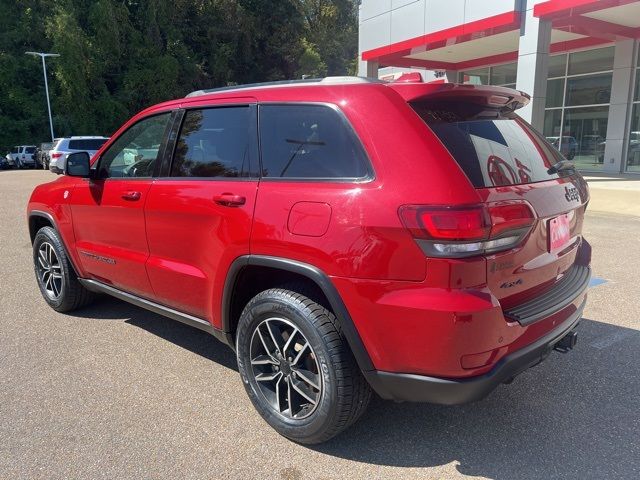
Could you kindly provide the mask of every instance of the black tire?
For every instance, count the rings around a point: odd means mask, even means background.
[[[95,298],[94,294],[83,287],[78,280],[75,272],[69,260],[63,245],[56,230],[51,227],[43,227],[37,232],[33,244],[33,253],[34,269],[39,288],[46,302],[55,310],[59,312],[68,312],[87,305]],[[52,254],[48,260],[42,257],[43,253],[46,257],[48,251]],[[48,262],[51,267],[47,270],[45,266]],[[45,271],[48,271],[48,276]]]
[[[352,425],[365,411],[371,397],[371,389],[361,373],[344,337],[340,333],[339,325],[333,313],[304,295],[287,289],[275,288],[258,293],[245,307],[240,318],[237,331],[236,344],[238,367],[245,388],[254,406],[266,422],[282,435],[296,442],[304,444],[317,444],[328,440]],[[312,354],[308,356],[316,362],[319,387],[314,408],[310,402],[300,412],[311,410],[304,418],[291,418],[291,396],[285,398],[289,411],[280,412],[267,399],[256,379],[255,367],[252,363],[252,343],[258,327],[263,328],[267,319],[283,319],[299,330],[295,335],[303,334],[301,339],[308,342]],[[290,388],[295,381],[297,370],[293,367],[289,376],[283,374],[284,388]],[[285,372],[285,366],[280,366],[281,371]]]

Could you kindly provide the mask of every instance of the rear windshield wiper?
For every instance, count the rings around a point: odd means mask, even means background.
[[[284,175],[292,163],[294,159],[299,153],[303,147],[307,145],[318,146],[324,146],[326,142],[320,141],[302,140],[290,139],[288,138],[284,141],[298,146],[289,159],[287,163],[281,172],[279,177],[284,177]]]
[[[547,172],[549,174],[553,174],[558,173],[564,171],[574,171],[575,173],[575,165],[571,162],[567,160],[561,160],[548,169]]]

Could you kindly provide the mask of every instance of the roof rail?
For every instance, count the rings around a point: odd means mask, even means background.
[[[331,76],[322,78],[314,78],[290,80],[285,80],[238,85],[193,91],[184,98],[194,97],[214,93],[255,88],[272,87],[278,87],[294,85],[302,85],[343,84],[366,83],[387,83],[387,82],[373,78],[360,77],[354,76]]]

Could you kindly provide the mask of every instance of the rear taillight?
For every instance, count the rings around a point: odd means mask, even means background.
[[[401,207],[399,213],[402,221],[428,256],[447,257],[457,258],[492,253],[512,248],[518,245],[530,230],[535,221],[535,214],[529,204],[523,201],[509,201],[477,205],[448,207],[449,206],[432,206],[410,205]]]
[[[51,153],[51,158],[54,159],[58,158],[62,156],[62,153],[54,152],[55,153]]]

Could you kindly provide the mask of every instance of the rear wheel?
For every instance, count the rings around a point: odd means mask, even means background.
[[[52,227],[43,227],[37,233],[33,243],[33,256],[36,278],[41,292],[46,302],[55,310],[59,312],[71,311],[87,304],[94,298],[94,294],[85,289],[79,282],[68,258],[58,234]]]
[[[312,444],[328,440],[354,423],[366,409],[371,395],[370,387],[362,375],[346,342],[340,333],[335,316],[329,311],[304,295],[285,289],[271,289],[260,293],[251,300],[242,312],[237,331],[237,356],[239,371],[249,397],[260,415],[280,434],[299,443]]]

